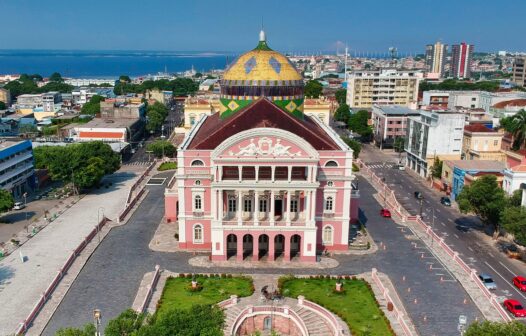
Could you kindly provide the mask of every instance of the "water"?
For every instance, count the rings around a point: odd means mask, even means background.
[[[138,76],[163,72],[166,68],[169,73],[180,72],[193,68],[197,71],[206,71],[214,69],[225,69],[227,61],[231,62],[236,55],[232,53],[212,52],[179,52],[157,51],[79,51],[57,50],[0,50],[0,74],[19,74],[23,73],[34,74],[40,74],[45,77],[55,72],[59,72],[63,77],[84,78],[109,78],[121,75]]]

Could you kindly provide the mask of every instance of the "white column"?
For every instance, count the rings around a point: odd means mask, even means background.
[[[218,166],[218,177],[217,181],[222,181],[222,166]]]
[[[275,192],[274,190],[271,190],[270,201],[269,199],[270,205],[270,225],[273,226],[275,225],[275,210],[274,206],[275,206],[274,202]]]
[[[311,195],[312,191],[308,190],[309,191],[304,191],[304,195],[305,195],[304,199],[303,212],[304,221],[307,222],[310,220],[310,203]]]
[[[219,192],[218,199],[218,218],[221,222],[223,219],[223,208],[224,204],[223,199],[223,189],[219,189],[218,192]]]
[[[259,166],[255,166],[255,182],[257,183],[259,179]]]
[[[242,224],[242,207],[243,203],[242,196],[242,191],[240,190],[238,190],[237,211],[238,223],[239,226],[243,225]]]
[[[254,213],[254,224],[255,226],[259,225],[259,192],[260,191],[256,190],[254,192],[254,208],[255,206]]]
[[[217,196],[218,190],[216,190],[212,189],[211,196],[211,206],[210,213],[212,217],[213,222],[217,220],[218,218],[217,200]]]
[[[311,210],[311,221],[312,226],[314,226],[316,221],[316,206],[317,200],[316,198],[317,194],[316,190],[313,190],[312,193],[312,198],[310,202]]]
[[[289,184],[291,182],[292,170],[292,166],[289,166],[287,167],[288,171],[288,180]]]
[[[244,166],[240,165],[238,167],[238,173],[239,177],[238,175],[239,178],[238,179],[240,183],[242,180],[242,169],[243,167]]]
[[[286,197],[286,218],[285,216],[287,226],[290,226],[291,222],[290,209],[290,205],[291,201],[292,191],[291,190],[287,190]]]
[[[271,166],[271,181],[274,182],[275,182],[275,166]]]

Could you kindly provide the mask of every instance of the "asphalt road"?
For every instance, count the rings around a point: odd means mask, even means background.
[[[131,306],[143,274],[152,270],[157,263],[163,268],[178,272],[249,273],[278,274],[356,274],[369,271],[374,267],[388,275],[395,286],[400,297],[421,335],[458,335],[457,329],[458,315],[467,315],[470,322],[482,316],[460,284],[449,274],[435,257],[419,242],[416,250],[412,244],[416,238],[406,229],[395,224],[392,220],[383,218],[379,214],[380,206],[373,196],[375,191],[364,178],[360,178],[361,193],[360,208],[365,218],[368,230],[380,248],[376,253],[362,256],[350,255],[340,255],[335,257],[340,263],[339,267],[327,270],[313,269],[281,269],[259,268],[251,269],[219,268],[206,269],[190,267],[187,261],[192,255],[188,253],[162,253],[149,250],[148,245],[164,212],[164,186],[147,186],[150,192],[130,219],[127,224],[112,230],[102,242],[90,258],[73,284],[44,331],[43,335],[53,335],[59,327],[80,326],[91,321],[92,310],[96,308],[101,309],[104,317],[103,324],[115,317],[122,311]],[[159,175],[169,178],[171,173],[164,173]],[[423,253],[425,258],[419,257]]]
[[[393,189],[400,204],[412,214],[416,215],[420,213],[420,201],[414,197],[414,191],[421,191],[424,197],[422,209],[423,217],[428,224],[432,224],[434,211],[434,230],[445,239],[446,243],[459,253],[463,260],[480,273],[490,274],[493,278],[497,285],[496,295],[502,300],[512,298],[526,304],[526,295],[513,286],[511,280],[515,275],[526,274],[526,266],[521,262],[510,259],[503,253],[488,244],[488,240],[480,237],[485,235],[485,228],[477,217],[462,214],[453,207],[446,207],[440,203],[441,194],[437,191],[431,190],[423,180],[407,171],[401,171],[393,167],[398,160],[397,156],[382,153],[372,145],[365,145],[361,154],[361,159],[374,170],[377,175],[385,178],[385,182]]]

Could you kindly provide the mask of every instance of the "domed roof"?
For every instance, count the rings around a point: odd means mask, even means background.
[[[236,81],[260,81],[259,85],[291,85],[303,80],[301,75],[291,63],[286,56],[269,48],[266,42],[265,33],[261,30],[259,43],[256,48],[243,54],[233,63],[229,67],[225,72],[223,78],[223,84],[229,83],[235,85]],[[240,85],[245,85],[245,83],[239,82]],[[266,81],[279,81],[274,83]]]

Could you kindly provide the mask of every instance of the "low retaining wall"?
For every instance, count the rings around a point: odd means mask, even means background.
[[[345,328],[342,327],[334,315],[334,314],[329,311],[323,307],[313,302],[307,300],[302,296],[298,296],[298,305],[303,306],[315,312],[328,322],[328,326],[332,329],[333,335],[337,336],[341,336],[345,335]]]
[[[233,323],[230,331],[230,335],[236,335],[237,330],[241,327],[243,322],[248,318],[253,316],[271,314],[275,314],[280,315],[284,317],[289,318],[295,323],[299,330],[302,335],[307,336],[309,335],[307,328],[304,322],[300,316],[290,308],[286,306],[276,306],[278,307],[270,306],[249,306],[240,312]]]
[[[445,243],[443,238],[439,237],[430,226],[425,223],[419,216],[410,216],[400,205],[396,199],[394,193],[380,178],[375,175],[373,171],[357,158],[355,162],[360,167],[362,172],[366,172],[371,178],[373,186],[380,192],[384,192],[389,198],[386,197],[388,207],[389,207],[401,218],[402,222],[411,221],[421,226],[428,236],[440,246],[466,273],[482,292],[499,314],[504,321],[511,321],[512,319],[497,300],[495,295],[488,290],[481,282],[477,275],[477,271],[471,268],[459,257],[459,253],[455,251]]]
[[[15,335],[22,335],[27,331],[32,322],[41,310],[63,277],[67,272],[77,257],[99,232],[106,223],[108,219],[103,218],[86,237],[72,253],[63,266],[57,273],[57,274],[35,305],[24,321],[19,324],[19,326],[15,332]]]
[[[156,264],[154,274],[151,282],[147,287],[147,293],[141,305],[138,310],[139,313],[143,313],[146,309],[147,307],[151,297],[160,277],[160,266]]]

